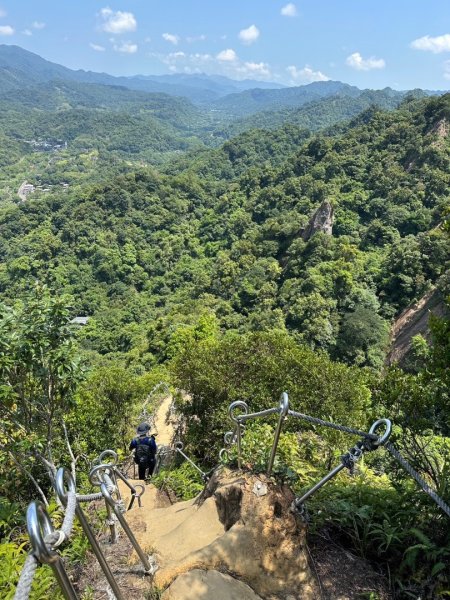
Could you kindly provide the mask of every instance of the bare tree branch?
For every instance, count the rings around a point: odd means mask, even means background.
[[[12,452],[9,449],[7,452],[15,464],[32,482],[41,497],[43,501],[45,506],[48,507],[49,505],[48,501],[42,489],[36,480],[30,472],[24,467],[22,463],[18,461]]]
[[[52,483],[55,481],[56,477],[56,472],[57,470],[55,464],[49,461],[39,452],[35,450],[34,451],[34,455],[43,463],[47,470],[50,479]]]
[[[69,439],[66,425],[64,421],[62,419],[62,426],[64,431],[65,439],[69,454],[71,458],[71,471],[73,479],[76,485],[76,466],[78,459],[79,458],[75,458]]]

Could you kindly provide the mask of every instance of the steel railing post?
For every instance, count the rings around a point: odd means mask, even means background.
[[[272,447],[268,465],[267,470],[267,474],[270,478],[274,462],[278,444],[283,422],[285,418],[288,413],[289,407],[289,401],[288,394],[285,392],[281,393],[279,409],[280,413],[278,422],[274,437],[274,441]]]
[[[151,567],[148,558],[137,541],[133,533],[126,520],[118,508],[105,483],[102,483],[100,487],[106,503],[108,504],[116,516],[126,534],[137,553],[144,567],[146,573],[151,572]]]

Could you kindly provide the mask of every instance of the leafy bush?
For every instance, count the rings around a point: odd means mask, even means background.
[[[350,545],[361,556],[386,565],[391,573],[392,582],[397,589],[400,598],[425,598],[434,599],[447,597],[450,584],[449,558],[450,554],[450,533],[446,525],[446,518],[428,502],[428,498],[423,494],[418,493],[414,484],[400,488],[393,485],[386,475],[377,475],[369,468],[361,464],[358,476],[352,477],[342,474],[325,486],[307,501],[313,532],[322,535],[327,529],[334,539]]]
[[[26,551],[27,541],[20,542],[22,543],[8,542],[0,542],[0,562],[2,566],[0,570],[0,595],[3,600],[13,600],[17,583],[24,563],[26,558]],[[46,600],[50,597],[58,600],[63,597],[55,587],[55,580],[52,572],[49,566],[45,565],[37,569],[33,583],[30,600]]]
[[[180,388],[186,390],[190,396],[178,402],[177,407],[186,420],[188,444],[201,459],[215,465],[223,434],[230,426],[228,411],[229,404],[235,400],[247,400],[250,411],[277,406],[280,394],[284,390],[288,391],[291,408],[353,426],[365,427],[370,417],[370,392],[368,388],[368,376],[364,371],[331,361],[324,353],[316,353],[306,347],[298,345],[293,338],[283,331],[273,331],[238,335],[232,332],[188,344],[174,361],[172,367],[176,382]],[[331,430],[323,430],[323,438],[332,444],[342,439],[342,434]],[[295,431],[306,428],[293,418],[285,422],[284,431]],[[332,457],[329,445],[324,451],[324,459]]]
[[[317,477],[319,471],[307,457],[308,451],[303,445],[297,434],[291,433],[281,433],[274,462],[273,473],[277,478],[293,483],[300,480],[304,483],[310,483],[313,477]],[[244,467],[248,467],[257,472],[266,471],[274,438],[274,428],[266,423],[258,423],[252,422],[246,428],[241,442],[242,462]],[[237,447],[235,443],[228,450],[228,458],[225,462],[237,463]]]
[[[178,499],[183,500],[188,500],[195,497],[203,489],[204,485],[198,471],[188,463],[184,462],[180,467],[172,469],[162,469],[157,475],[152,478],[152,483],[161,490],[165,490],[169,492],[173,492]]]

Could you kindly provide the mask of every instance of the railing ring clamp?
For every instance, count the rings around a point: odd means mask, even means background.
[[[118,461],[118,455],[114,450],[110,449],[106,449],[99,455],[98,459],[99,463],[104,463],[104,458],[108,456],[112,456],[113,460],[113,462],[109,463],[113,466],[117,465]]]
[[[228,449],[224,448],[222,448],[219,453],[219,460],[222,461],[228,461],[229,459],[229,454]]]
[[[138,487],[140,489],[139,493],[136,493],[135,496],[138,499],[144,494],[145,490],[145,486],[141,484],[134,484],[134,487],[137,492]]]
[[[33,549],[33,554],[39,562],[49,564],[59,561],[59,555],[51,548],[46,544],[44,538],[55,532],[53,525],[50,518],[45,509],[44,505],[38,501],[34,501],[29,506],[27,512],[27,527],[31,544]]]
[[[55,490],[57,495],[63,506],[66,506],[67,504],[68,491],[76,493],[76,485],[71,472],[64,467],[60,467],[56,473],[55,482]],[[67,484],[67,490],[66,487],[66,482]]]
[[[235,434],[235,432],[233,431],[229,431],[224,434],[224,443],[227,445],[231,445],[233,441]]]
[[[374,422],[371,427],[369,431],[370,434],[375,434],[378,428],[383,425],[385,426],[385,430],[383,434],[376,440],[372,441],[372,446],[377,447],[384,445],[388,440],[391,434],[392,428],[392,423],[389,419],[381,418]]]
[[[229,417],[234,421],[239,424],[239,416],[243,416],[247,414],[248,414],[248,405],[243,401],[238,400],[231,403],[229,407]],[[241,415],[235,416],[234,411],[239,408],[243,410],[243,415]]]
[[[89,480],[92,485],[96,486],[100,486],[104,482],[102,476],[101,478],[101,473],[104,472],[109,475],[111,472],[111,465],[106,463],[105,464],[101,464],[94,466],[91,470],[89,474]]]

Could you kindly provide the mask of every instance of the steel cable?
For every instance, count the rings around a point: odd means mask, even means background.
[[[99,493],[94,493],[83,495],[77,495],[77,501],[81,503],[104,499],[103,498],[103,496],[101,492],[97,492]]]
[[[323,426],[354,435],[362,436],[362,437],[376,441],[379,437],[375,434],[372,434],[342,425],[337,424],[323,420],[319,418],[314,417],[301,413],[295,411],[289,410],[288,414],[295,417],[303,419],[313,424]]]
[[[69,539],[73,528],[77,498],[76,494],[73,490],[69,490],[67,494],[67,502],[64,519],[60,529],[54,531],[44,538],[46,544],[53,548],[59,547],[65,541]]]
[[[384,444],[386,448],[399,463],[420,486],[425,493],[430,496],[439,507],[450,517],[450,507],[425,481],[400,453],[391,443],[388,442]]]

